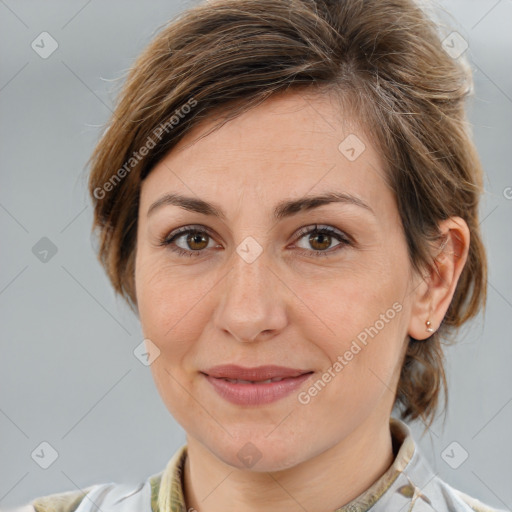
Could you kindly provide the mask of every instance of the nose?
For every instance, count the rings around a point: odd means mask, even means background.
[[[266,339],[273,337],[283,330],[287,323],[286,305],[283,293],[286,289],[274,272],[269,266],[267,258],[262,254],[254,261],[249,263],[234,252],[233,257],[234,262],[230,270],[221,282],[218,290],[219,300],[213,316],[215,327],[231,335],[239,342],[251,342]]]

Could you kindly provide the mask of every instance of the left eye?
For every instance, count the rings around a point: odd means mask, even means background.
[[[334,247],[342,248],[347,245],[350,245],[350,238],[342,232],[329,226],[322,227],[315,226],[303,228],[299,233],[298,236],[299,241],[305,240],[306,247],[298,245],[304,249],[308,249],[308,246],[314,248],[313,252],[309,250],[305,251],[317,256],[322,256],[330,254],[335,251],[328,250]],[[331,244],[337,239],[339,243],[333,246]]]

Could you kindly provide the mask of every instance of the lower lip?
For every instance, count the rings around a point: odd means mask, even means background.
[[[218,394],[229,402],[239,405],[258,405],[270,403],[278,400],[290,394],[298,389],[313,373],[308,373],[297,377],[287,378],[276,382],[247,384],[249,383],[233,383],[220,378],[215,378],[205,374],[205,376]]]

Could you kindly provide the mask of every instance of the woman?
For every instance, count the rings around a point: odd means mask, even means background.
[[[111,483],[36,499],[26,510],[47,511],[292,511],[490,511],[494,510],[445,483],[429,468],[403,420],[432,422],[445,381],[441,340],[478,313],[485,301],[486,260],[479,230],[478,205],[483,174],[465,121],[464,102],[471,88],[470,76],[457,59],[443,48],[434,24],[410,0],[216,0],[187,11],[162,30],[137,61],[129,75],[112,118],[91,159],[90,190],[95,210],[94,226],[99,235],[99,256],[116,291],[124,296],[138,316],[145,336],[146,357],[164,404],[186,431],[187,442],[162,471],[135,487]],[[402,419],[390,416],[395,405]]]

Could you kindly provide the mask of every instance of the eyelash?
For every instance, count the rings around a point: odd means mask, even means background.
[[[343,247],[353,245],[352,241],[347,235],[340,231],[329,226],[319,227],[315,223],[314,227],[310,226],[303,227],[297,234],[297,241],[307,235],[316,234],[325,234],[337,239],[340,243],[335,250],[329,249],[323,251],[317,250],[310,251],[304,250],[299,250],[300,253],[317,257],[328,256],[342,249]],[[199,257],[203,255],[204,250],[185,250],[177,246],[173,245],[174,241],[186,234],[192,233],[199,234],[204,234],[213,239],[213,237],[208,230],[201,226],[185,226],[178,229],[165,238],[159,241],[159,245],[167,247],[180,256]]]

